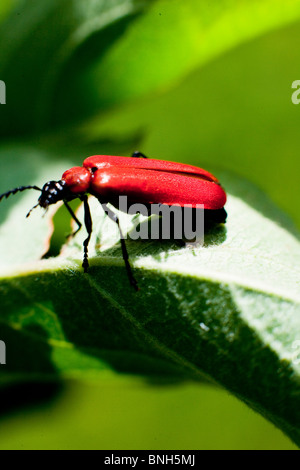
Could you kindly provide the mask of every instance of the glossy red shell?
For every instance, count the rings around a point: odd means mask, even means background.
[[[129,203],[143,203],[147,204],[158,203],[169,205],[174,205],[195,207],[203,203],[204,209],[216,210],[224,207],[226,200],[226,194],[215,176],[203,169],[190,165],[166,161],[140,158],[113,156],[98,155],[85,158],[82,167],[75,167],[65,172],[62,177],[73,192],[89,192],[97,196],[102,196],[104,200],[112,202],[122,195],[127,196]]]
[[[204,179],[215,182],[218,182],[217,178],[205,170],[191,165],[167,161],[141,158],[140,158],[100,155],[95,155],[84,160],[83,165],[84,167],[89,169],[97,167],[99,169],[115,167],[122,168],[131,168],[173,173],[179,174],[182,173],[192,176],[197,176]]]

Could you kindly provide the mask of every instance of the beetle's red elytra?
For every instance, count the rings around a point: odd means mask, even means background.
[[[97,155],[86,158],[82,167],[74,167],[64,172],[60,180],[47,182],[41,189],[36,186],[21,186],[0,195],[0,201],[5,197],[30,189],[41,191],[37,204],[28,212],[27,217],[34,208],[38,206],[47,209],[51,205],[62,200],[78,227],[73,236],[81,229],[82,225],[74,213],[68,202],[76,198],[80,199],[84,205],[84,222],[88,235],[83,243],[84,251],[82,267],[86,273],[89,267],[88,256],[88,246],[92,231],[92,220],[88,200],[88,194],[92,195],[97,198],[109,218],[117,224],[120,234],[123,257],[129,280],[131,285],[138,291],[137,283],[134,277],[129,263],[127,250],[117,215],[106,205],[110,203],[117,208],[119,196],[127,196],[129,204],[142,203],[148,205],[157,204],[168,206],[190,207],[196,209],[199,204],[203,204],[205,219],[215,223],[225,223],[227,215],[224,206],[226,202],[226,193],[215,176],[203,169],[190,165],[160,160],[150,159],[140,152],[134,152],[132,157]]]

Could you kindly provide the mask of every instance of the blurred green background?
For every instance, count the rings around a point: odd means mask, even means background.
[[[186,162],[217,171],[227,170],[256,184],[299,227],[300,175],[299,150],[300,107],[291,103],[292,81],[299,79],[300,1],[184,1],[74,1],[8,1],[2,0],[0,7],[0,79],[5,81],[7,89],[7,104],[0,107],[1,156],[8,149],[19,154],[18,169],[12,174],[13,160],[1,159],[1,191],[20,184],[30,184],[39,161],[22,161],[22,155],[30,155],[29,149],[54,163],[67,159],[79,165],[90,154],[129,154],[137,148],[153,158]],[[296,448],[279,430],[224,391],[207,386],[191,383],[150,386],[147,381],[124,375],[102,379],[67,380],[65,386],[5,386],[2,391],[1,448],[193,449],[291,449]]]

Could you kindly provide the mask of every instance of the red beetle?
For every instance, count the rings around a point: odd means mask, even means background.
[[[205,216],[205,221],[216,223],[225,223],[227,215],[224,207],[226,200],[226,194],[217,179],[204,169],[185,164],[149,159],[143,153],[135,152],[131,157],[96,155],[85,159],[82,167],[74,167],[64,172],[60,181],[48,181],[41,190],[38,186],[25,186],[19,187],[0,195],[0,199],[27,189],[33,189],[42,191],[37,204],[28,212],[27,218],[30,214],[31,210],[38,206],[45,208],[62,200],[78,227],[73,236],[79,231],[82,225],[67,202],[77,198],[84,202],[84,221],[88,236],[83,242],[84,252],[82,267],[86,273],[88,268],[88,246],[92,231],[92,223],[87,194],[91,194],[97,198],[110,219],[117,223],[120,232],[122,251],[130,283],[137,289],[137,283],[132,273],[124,240],[117,215],[106,205],[110,203],[117,208],[119,196],[127,196],[129,204],[138,203],[143,203],[147,205],[158,204],[169,206],[187,206],[196,209],[196,205],[203,204]]]

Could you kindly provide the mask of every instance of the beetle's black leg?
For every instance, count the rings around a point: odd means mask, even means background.
[[[71,216],[76,223],[78,227],[76,230],[68,235],[67,238],[72,237],[73,237],[78,233],[82,226],[81,222],[79,221],[74,212],[67,202],[67,201],[63,200],[65,201],[63,201],[65,205]]]
[[[84,248],[84,254],[82,266],[84,268],[84,272],[86,273],[88,269],[89,265],[88,260],[88,246],[90,239],[92,231],[92,220],[90,210],[88,203],[88,199],[86,195],[82,198],[84,205],[84,221],[86,229],[88,233],[88,237],[84,240],[83,244]]]
[[[122,252],[122,253],[128,277],[130,283],[134,288],[137,292],[139,289],[137,283],[133,275],[131,267],[129,262],[129,258],[125,242],[118,218],[116,214],[109,208],[108,208],[107,204],[102,202],[98,199],[108,217],[117,224],[119,230]]]
[[[142,153],[138,151],[134,151],[136,152],[133,152],[132,157],[135,158],[148,158],[147,156]]]

